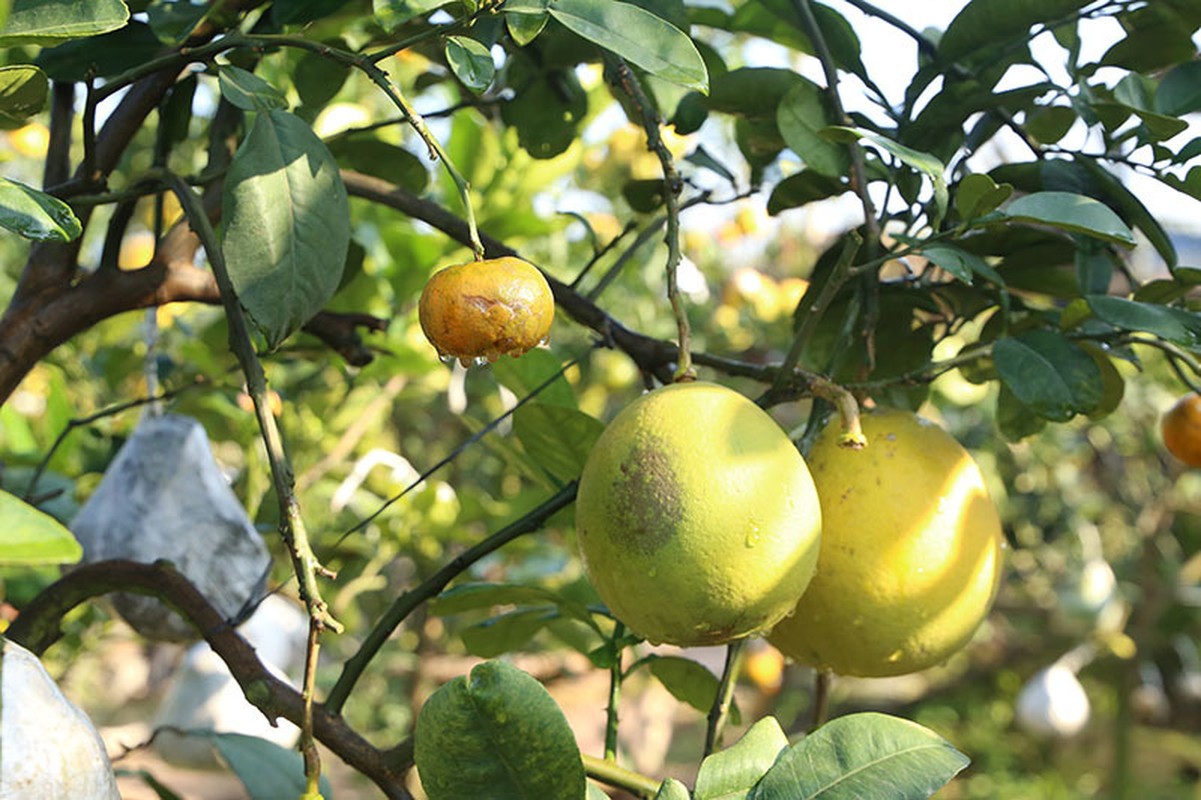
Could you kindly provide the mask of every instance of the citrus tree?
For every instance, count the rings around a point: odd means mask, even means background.
[[[916,28],[893,3],[752,0],[720,4],[667,0],[223,0],[97,0],[88,3],[0,0],[0,122],[12,147],[0,185],[5,311],[0,320],[6,637],[39,655],[65,635],[73,649],[108,613],[86,601],[117,590],[161,599],[218,653],[255,707],[299,726],[302,762],[266,776],[226,738],[218,746],[257,797],[326,795],[318,743],[392,797],[584,797],[607,787],[647,798],[928,797],[970,762],[930,727],[874,711],[823,720],[829,673],[894,676],[944,662],[965,647],[1001,590],[1004,538],[1020,553],[1018,580],[1035,574],[1042,529],[1079,523],[1072,502],[1030,508],[1000,480],[1071,453],[1064,431],[1146,410],[1146,386],[1197,387],[1201,320],[1190,304],[1201,269],[1183,264],[1155,206],[1201,201],[1201,142],[1188,118],[1201,110],[1198,1],[969,0],[942,30]],[[164,409],[200,420],[252,525],[270,533],[269,587],[298,595],[310,627],[300,689],[280,679],[234,629],[265,595],[253,552],[200,568],[135,536],[58,578],[50,566],[79,560],[79,501],[108,493],[123,521],[129,495],[106,487],[115,451]],[[691,786],[619,763],[622,683],[647,675],[708,716]],[[748,639],[762,635],[818,673],[813,732],[792,739],[769,708],[733,745],[722,741]],[[528,650],[574,651],[609,679],[602,753],[582,753],[556,701],[509,656]],[[1197,627],[1166,597],[1135,621],[1184,655]],[[1160,517],[1145,524],[1174,543],[1161,563],[1131,552],[1139,574],[1175,578],[1197,542]],[[1131,650],[1122,622],[1095,623],[1102,604],[1086,598],[1088,657]],[[438,651],[484,658],[466,675],[430,686],[429,663]],[[726,645],[720,678],[682,652],[649,645]],[[1178,467],[1118,498],[1152,508]],[[913,415],[919,408],[971,437],[984,472],[946,432]],[[1174,414],[1173,452],[1197,452],[1195,424]],[[836,231],[805,234],[823,210],[836,209]],[[1077,648],[1060,667],[1072,681],[1086,659]],[[913,54],[877,62],[868,49]]]

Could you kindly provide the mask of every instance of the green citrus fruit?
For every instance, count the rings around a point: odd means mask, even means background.
[[[768,629],[791,610],[813,573],[819,547],[821,515],[812,479],[798,450],[771,417],[743,395],[714,383],[679,383],[648,393],[623,410],[604,431],[589,455],[580,480],[575,514],[579,543],[587,573],[601,597],[618,618],[647,640],[684,646],[717,644]]]
[[[548,282],[537,268],[516,257],[501,257],[448,267],[434,274],[425,285],[419,303],[419,319],[423,332],[442,357],[456,357],[465,367],[476,361],[496,361],[501,355],[520,356],[546,340],[554,316],[554,298]]]
[[[838,425],[830,425],[816,441],[808,458],[823,511],[823,536],[816,574],[792,615],[778,624],[768,639],[789,656],[814,667],[845,675],[882,676],[910,673],[941,662],[966,644],[989,610],[997,589],[1002,568],[1004,542],[998,514],[988,495],[980,471],[966,450],[941,428],[908,412],[885,410],[864,414],[861,421],[869,446],[859,451],[838,447]]]

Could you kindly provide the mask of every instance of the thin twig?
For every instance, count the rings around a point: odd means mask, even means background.
[[[658,792],[660,782],[636,772],[626,769],[607,759],[603,759],[587,754],[581,754],[586,774],[594,780],[625,791],[642,800],[651,800]]]
[[[828,718],[830,703],[830,690],[833,677],[831,672],[820,670],[815,673],[813,705],[813,713],[809,732],[816,730],[824,724]]]
[[[606,718],[604,757],[606,761],[616,761],[617,755],[620,695],[623,676],[622,665],[622,657],[624,649],[621,645],[621,641],[625,634],[624,624],[619,621],[615,623],[610,642],[611,657],[610,672],[610,682]]]
[[[436,596],[453,580],[474,563],[522,535],[538,530],[557,512],[571,503],[575,499],[577,486],[574,480],[532,511],[457,556],[418,586],[397,598],[377,621],[354,655],[347,659],[335,684],[330,690],[324,707],[334,713],[339,713],[366,667],[395,630],[420,604]]]
[[[704,757],[710,756],[720,744],[721,735],[733,701],[734,692],[745,651],[746,638],[732,641],[727,647],[726,659],[717,694],[708,715]]]

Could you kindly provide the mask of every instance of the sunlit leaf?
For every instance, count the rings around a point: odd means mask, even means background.
[[[0,32],[0,48],[20,44],[32,44],[53,45],[65,40],[92,36],[117,29],[126,24],[131,13],[123,0],[89,0],[85,2],[45,2],[41,0],[13,0],[6,22]]]
[[[0,565],[22,564],[27,565],[76,563],[82,556],[82,549],[72,533],[57,520],[6,491],[0,490]]]
[[[1102,203],[1091,198],[1069,192],[1049,191],[1031,194],[1016,199],[1004,209],[1004,214],[1014,220],[1044,224],[1064,230],[1096,237],[1132,247],[1136,243],[1133,234],[1123,221],[1110,209]]]
[[[477,93],[484,91],[492,82],[495,75],[495,65],[490,51],[481,43],[472,38],[461,36],[447,37],[445,52],[447,61],[455,75],[465,86]]]
[[[744,800],[789,744],[788,739],[775,717],[768,716],[758,721],[731,747],[711,754],[702,761],[697,777],[694,796],[696,800]]]
[[[79,237],[83,227],[70,208],[58,198],[18,182],[0,176],[0,226],[16,233],[25,238],[40,241],[71,241]]]

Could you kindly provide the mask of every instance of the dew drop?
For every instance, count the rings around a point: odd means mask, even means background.
[[[538,346],[542,346],[544,347],[549,345],[550,340],[549,335],[545,335],[538,341]]]
[[[757,546],[761,539],[761,533],[758,526],[754,526],[747,534],[745,539],[745,543],[748,548],[753,548]]]
[[[455,356],[439,353],[439,359],[444,363],[452,365],[457,360]]]
[[[491,362],[486,358],[478,356],[471,361],[474,366],[480,367],[488,365]]]
[[[896,650],[887,657],[887,661],[890,663],[894,663],[900,660],[903,654],[902,650]]]
[[[657,578],[657,569],[653,567],[648,570],[648,578],[653,579]]]

